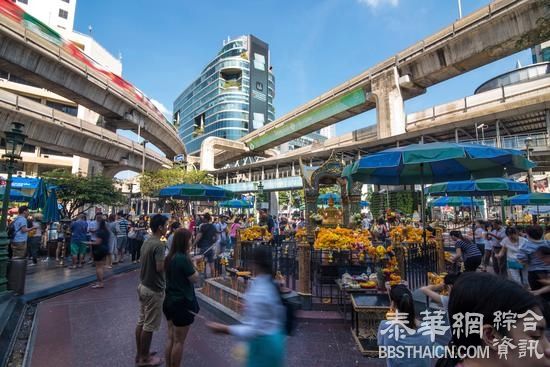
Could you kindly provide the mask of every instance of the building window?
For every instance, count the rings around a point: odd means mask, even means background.
[[[70,0],[62,0],[63,2],[70,3]]]
[[[18,0],[18,2],[24,4],[28,4],[28,0]]]
[[[59,10],[59,17],[66,19],[68,18],[68,12],[66,10],[60,9]]]

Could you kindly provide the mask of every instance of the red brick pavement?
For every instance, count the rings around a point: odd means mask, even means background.
[[[137,319],[138,305],[136,292],[137,272],[133,272],[114,276],[106,282],[106,289],[96,290],[86,287],[42,302],[38,307],[35,328],[35,336],[31,346],[31,367],[57,367],[134,366],[135,347],[133,333]],[[306,366],[328,366],[332,367],[347,366],[385,366],[385,361],[363,358],[356,349],[350,334],[349,324],[345,325],[340,322],[330,321],[307,320],[300,323],[295,335],[288,339],[287,367]],[[196,319],[187,338],[182,365],[188,367],[235,367],[240,364],[232,358],[232,351],[237,343],[235,339],[229,336],[214,335],[207,330],[202,320]],[[152,350],[162,352],[166,337],[166,325],[164,321],[161,330],[153,336]],[[213,314],[204,309],[200,313],[208,319],[217,320]]]

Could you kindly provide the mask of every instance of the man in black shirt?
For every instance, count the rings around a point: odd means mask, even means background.
[[[200,254],[204,256],[210,270],[210,276],[214,276],[214,259],[215,249],[211,246],[213,246],[217,239],[217,231],[215,227],[211,222],[212,218],[209,213],[205,213],[203,217],[203,221],[198,230],[197,236],[195,240],[195,246],[199,248]],[[205,271],[206,274],[206,268]]]

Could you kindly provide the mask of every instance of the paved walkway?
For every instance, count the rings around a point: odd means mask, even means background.
[[[30,367],[109,366],[134,366],[133,361],[135,354],[134,330],[138,307],[136,291],[137,271],[113,276],[106,283],[106,289],[96,290],[86,287],[42,302],[38,307],[36,318],[35,329],[30,348]],[[345,367],[350,366],[385,366],[385,362],[377,359],[367,359],[358,352],[352,339],[349,324],[331,320],[327,321],[308,320],[301,321],[295,335],[288,339],[288,367],[309,366]],[[186,342],[183,365],[187,367],[235,367],[240,365],[232,356],[236,341],[230,336],[214,335],[207,330],[202,320],[196,318]],[[153,336],[152,350],[162,352],[166,339],[166,325],[163,320],[162,330]],[[208,319],[216,320],[215,315],[203,307],[200,313]]]
[[[69,269],[67,265],[71,265],[71,260],[63,267],[58,266],[54,259],[46,262],[41,261],[35,266],[27,267],[24,301],[28,301],[45,297],[79,287],[96,280],[95,267],[89,264],[77,269]],[[113,269],[105,269],[105,276],[107,277],[134,269],[139,266],[127,261],[126,263],[113,265]]]

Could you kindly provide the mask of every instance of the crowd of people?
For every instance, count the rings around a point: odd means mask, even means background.
[[[159,214],[152,217],[150,221],[151,236],[146,239],[141,249],[140,281],[138,288],[140,311],[135,333],[137,352],[135,361],[138,366],[155,366],[164,363],[169,367],[181,366],[183,349],[190,326],[198,315],[200,308],[195,294],[194,285],[199,279],[197,261],[207,257],[206,251],[209,244],[201,245],[202,239],[217,237],[218,226],[213,226],[211,215],[207,213],[203,217],[196,236],[187,228],[169,225],[168,218]],[[245,295],[246,302],[243,322],[239,325],[230,326],[210,321],[206,324],[213,332],[233,335],[247,342],[249,347],[247,366],[255,366],[278,367],[283,365],[284,347],[284,320],[285,314],[279,293],[272,279],[269,249],[258,247],[254,253],[254,271],[257,277]],[[153,333],[159,330],[163,313],[168,325],[168,336],[164,359],[150,352]],[[202,254],[191,256],[192,243],[197,243]],[[167,242],[161,240],[166,237],[171,241],[167,250]],[[172,233],[167,233],[170,226]]]

